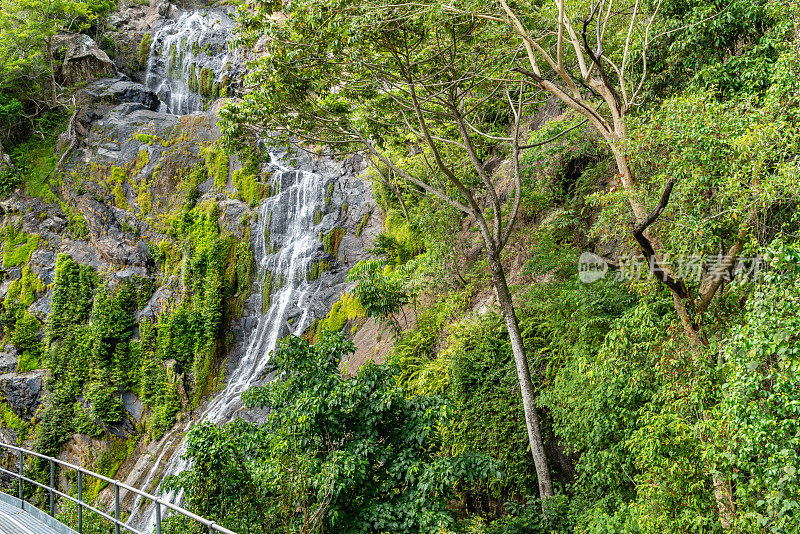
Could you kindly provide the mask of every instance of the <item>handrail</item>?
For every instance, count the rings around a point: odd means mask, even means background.
[[[10,475],[18,479],[18,499],[24,503],[23,492],[23,481],[33,484],[49,492],[49,507],[51,516],[55,515],[55,495],[60,496],[78,504],[78,534],[82,534],[83,520],[83,508],[93,511],[114,524],[115,534],[119,534],[122,528],[134,534],[150,534],[136,530],[120,520],[120,503],[119,492],[121,488],[147,499],[155,504],[155,534],[161,534],[161,509],[162,505],[207,527],[209,534],[216,532],[223,534],[237,534],[214,522],[201,517],[181,507],[121,482],[67,462],[26,449],[0,442],[0,447],[12,451],[16,451],[18,456],[18,472],[7,470],[0,465],[0,472]],[[114,485],[115,507],[113,516],[103,512],[83,501],[83,474]],[[24,455],[36,457],[49,462],[50,468],[49,486],[24,476]],[[55,464],[78,473],[78,498],[74,497],[58,490],[55,481]]]

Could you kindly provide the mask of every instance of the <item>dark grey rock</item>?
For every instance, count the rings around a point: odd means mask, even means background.
[[[40,321],[44,322],[47,318],[51,311],[53,290],[49,289],[47,293],[29,306],[28,310],[31,314],[36,316]]]
[[[0,373],[7,373],[16,371],[18,362],[18,352],[12,344],[7,344],[2,352],[0,352]]]
[[[115,109],[120,115],[125,116],[140,110],[157,111],[160,103],[156,93],[141,84],[124,79],[120,79],[109,85],[98,97],[112,104],[123,104]]]
[[[46,284],[50,284],[54,281],[55,273],[55,264],[57,257],[56,252],[44,248],[40,248],[32,253],[30,263],[32,271]]]
[[[24,373],[7,373],[0,376],[0,390],[15,413],[26,420],[31,420],[39,406],[44,391],[43,382],[45,374],[45,370],[37,370]]]
[[[122,399],[124,407],[128,414],[137,422],[141,421],[144,410],[144,405],[136,394],[131,391],[124,391],[122,394]]]

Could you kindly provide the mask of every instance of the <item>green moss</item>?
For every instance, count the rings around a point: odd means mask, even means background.
[[[18,358],[17,371],[21,373],[39,369],[42,367],[41,356],[42,355],[26,351],[21,353]]]
[[[282,275],[276,275],[266,270],[262,286],[262,311],[266,312],[269,308],[271,304],[271,299],[272,295],[286,284],[286,278]]]
[[[232,180],[239,193],[239,199],[251,205],[255,205],[259,201],[267,196],[267,191],[266,184],[261,183],[255,175],[246,171],[246,169],[239,169],[232,174]]]
[[[110,181],[117,184],[121,184],[125,182],[127,178],[126,172],[122,167],[116,166],[112,166],[111,170]]]
[[[73,239],[84,239],[89,235],[88,225],[83,215],[79,210],[73,209],[63,201],[60,203],[62,210],[66,216],[68,221],[67,225],[67,229]]]
[[[114,203],[116,207],[126,210],[130,209],[127,202],[127,197],[121,184],[116,184],[112,191],[114,195]]]
[[[150,134],[140,133],[136,133],[132,137],[139,142],[149,144],[147,145],[152,145],[155,140],[154,136]]]
[[[190,64],[188,72],[188,78],[187,83],[190,91],[197,93],[199,90],[199,84],[195,64]]]
[[[35,299],[37,295],[43,293],[45,289],[45,284],[32,271],[28,265],[25,265],[22,271],[21,278],[12,282],[9,286],[6,298],[6,302],[17,301],[27,307],[31,305]]]
[[[0,400],[0,420],[3,428],[8,428],[14,431],[17,435],[17,443],[20,444],[25,440],[31,428],[31,424],[20,417],[11,409],[5,400]]]
[[[228,74],[224,74],[222,78],[220,85],[219,96],[223,98],[229,96],[230,90],[229,91],[230,83],[230,79]]]
[[[229,160],[228,155],[218,146],[210,145],[200,150],[209,176],[213,177],[215,186],[219,189],[223,189],[226,185],[228,180]]]
[[[141,148],[132,168],[131,176],[135,176],[139,174],[149,162],[149,153],[147,149]]]
[[[146,67],[149,56],[152,43],[152,38],[150,33],[145,33],[142,38],[139,44],[138,61],[139,59],[139,69],[143,71]]]
[[[318,225],[322,221],[323,215],[321,210],[318,206],[315,210],[313,220],[314,225]]]
[[[181,69],[181,57],[175,44],[171,44],[169,55],[169,60],[168,67],[169,75],[172,79],[176,79],[179,77]]]
[[[335,227],[321,238],[325,251],[333,256],[338,257],[338,251],[340,243],[346,232],[345,228]]]
[[[138,436],[132,436],[127,439],[115,439],[111,441],[110,448],[102,452],[99,457],[95,460],[93,467],[94,471],[108,478],[113,478],[117,473],[124,462],[133,452],[138,440]],[[108,483],[96,478],[91,478],[85,486],[85,496],[92,500],[106,487]]]
[[[31,235],[11,225],[7,225],[2,231],[5,237],[3,259],[3,265],[7,268],[16,266],[28,263],[33,252],[38,247],[40,239],[39,235]]]
[[[138,192],[137,197],[137,203],[143,215],[149,214],[152,210],[153,197],[149,189],[145,189]]]
[[[353,295],[345,293],[341,297],[332,307],[328,314],[317,324],[315,334],[315,340],[324,332],[329,331],[340,331],[346,324],[349,321],[365,317],[365,311],[363,307]]]
[[[358,225],[355,233],[356,237],[360,237],[364,229],[368,223],[372,214],[371,212],[367,212],[362,218]]]
[[[329,262],[322,260],[312,264],[306,272],[306,281],[311,282],[317,280],[322,273],[330,270],[332,266]]]
[[[201,68],[198,80],[198,87],[200,95],[206,97],[211,97],[213,92],[214,78],[214,74],[212,70],[204,67],[205,68]]]

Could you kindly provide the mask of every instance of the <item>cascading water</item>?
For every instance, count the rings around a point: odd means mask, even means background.
[[[256,317],[255,325],[248,329],[236,367],[228,375],[226,388],[209,401],[202,414],[193,420],[222,424],[233,418],[241,407],[241,394],[263,379],[269,363],[269,355],[281,337],[291,333],[301,334],[314,318],[313,306],[331,295],[332,287],[325,287],[318,281],[309,282],[308,274],[314,263],[326,258],[319,236],[323,227],[329,229],[332,215],[321,218],[320,208],[329,203],[331,175],[291,169],[282,164],[279,157],[272,155],[270,166],[272,191],[278,192],[262,202],[251,227],[257,274],[248,304]],[[176,114],[187,114],[204,110],[218,97],[226,95],[239,67],[229,46],[234,24],[223,10],[185,11],[176,20],[164,21],[153,36],[146,72],[145,84],[157,93],[162,101],[161,111]],[[141,471],[143,484],[149,488],[165,476],[179,473],[188,467],[184,459],[185,443],[179,443],[182,428],[177,427],[151,453],[154,460]],[[138,499],[133,504],[128,524],[137,531],[150,532],[154,529],[155,507]],[[161,498],[178,503],[182,495],[167,494]]]
[[[223,10],[184,11],[176,21],[165,21],[153,36],[145,74],[145,85],[156,92],[164,105],[163,111],[175,114],[187,114],[201,110],[210,102],[219,97],[227,95],[237,67],[229,45],[234,23]]]
[[[251,298],[253,307],[261,312],[256,326],[250,332],[246,351],[229,377],[226,388],[210,401],[199,421],[222,423],[230,420],[241,406],[241,394],[262,379],[269,362],[269,354],[275,347],[279,338],[288,333],[301,334],[311,324],[310,299],[321,285],[307,281],[306,275],[320,251],[319,224],[315,220],[315,212],[324,202],[326,187],[324,177],[311,172],[288,169],[272,156],[272,186],[278,193],[262,202],[258,212],[258,220],[253,223],[254,257],[257,264],[258,274]],[[145,531],[153,528],[155,513],[153,506],[135,510],[128,523],[138,530]],[[181,445],[164,470],[164,475],[176,474],[187,468],[187,463],[182,457],[185,445]],[[180,501],[181,495],[168,494],[162,497],[169,501]],[[290,316],[295,318],[290,328],[287,320]]]

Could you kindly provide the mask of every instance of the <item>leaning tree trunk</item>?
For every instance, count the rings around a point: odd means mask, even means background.
[[[522,338],[520,331],[511,296],[500,260],[496,255],[490,255],[489,260],[493,281],[499,301],[501,312],[506,324],[515,362],[521,393],[526,424],[531,451],[537,475],[540,496],[543,501],[553,496],[553,488],[541,432],[539,417],[534,402],[534,391]]]

